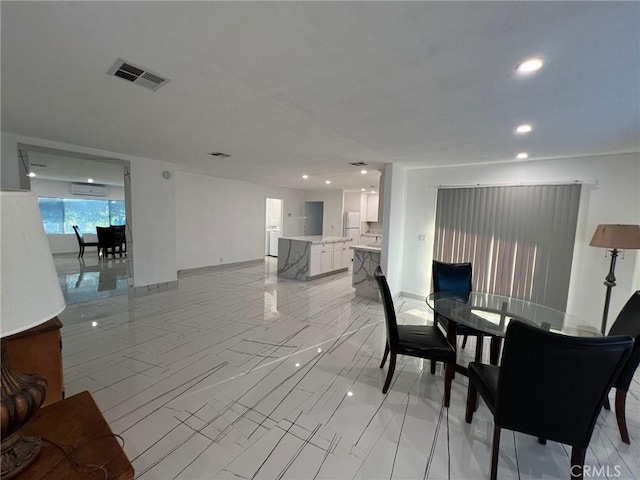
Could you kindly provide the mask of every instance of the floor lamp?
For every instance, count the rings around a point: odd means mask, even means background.
[[[4,480],[16,477],[36,460],[41,448],[41,438],[22,436],[20,429],[39,409],[45,398],[47,383],[43,377],[21,373],[13,369],[5,345],[6,337],[32,328],[56,316],[66,307],[47,238],[45,234],[36,196],[31,191],[1,190],[0,195],[0,295],[1,301],[0,334],[2,338],[1,359],[1,448],[0,477]]]
[[[609,307],[612,287],[616,286],[615,267],[619,249],[640,249],[640,225],[606,224],[598,225],[589,246],[600,247],[610,249],[611,259],[609,274],[605,278],[606,294],[601,329],[602,336],[605,334]]]

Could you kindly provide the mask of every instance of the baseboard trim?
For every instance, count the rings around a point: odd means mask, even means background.
[[[143,286],[133,287],[129,290],[129,294],[135,297],[139,297],[156,293],[163,291],[174,289],[178,289],[178,280],[168,282],[163,282],[155,284],[147,285]]]
[[[418,294],[410,292],[405,291],[401,291],[398,295],[399,297],[412,298],[410,299],[424,300],[426,299],[426,295],[422,294]]]
[[[259,259],[237,262],[218,265],[205,266],[186,269],[178,270],[178,275],[203,273],[233,268],[240,266],[251,266],[263,263],[265,262],[264,257],[263,259]]]

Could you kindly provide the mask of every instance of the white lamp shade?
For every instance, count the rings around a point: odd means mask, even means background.
[[[66,306],[59,283],[49,244],[44,229],[36,197],[31,191],[4,190],[0,192],[0,281],[1,285],[0,298],[1,309],[0,326],[0,336],[5,337],[32,328],[58,315]]]

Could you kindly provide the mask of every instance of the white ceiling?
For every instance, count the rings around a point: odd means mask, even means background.
[[[347,164],[365,161],[372,170],[390,161],[425,166],[512,161],[518,152],[528,151],[531,159],[639,151],[640,112],[640,2],[79,2],[1,2],[2,130],[10,132],[176,163],[179,170],[294,188],[369,188],[374,178]],[[155,93],[105,73],[119,56],[172,79]],[[545,58],[545,68],[530,77],[520,77],[513,69],[522,60],[533,55]],[[535,131],[524,137],[514,135],[513,128],[522,122],[532,123]],[[225,160],[208,155],[215,150],[233,155]]]

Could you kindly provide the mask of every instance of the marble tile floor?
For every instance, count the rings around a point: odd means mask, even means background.
[[[90,390],[115,433],[121,434],[138,479],[443,479],[488,479],[493,423],[488,409],[482,402],[470,426],[463,422],[467,379],[459,374],[454,380],[450,409],[442,408],[443,376],[441,365],[434,376],[429,373],[428,362],[399,356],[395,377],[387,396],[380,392],[386,370],[379,369],[385,335],[382,305],[375,300],[354,296],[349,272],[305,282],[277,279],[275,258],[263,264],[192,271],[179,276],[179,288],[141,297],[115,296],[69,305],[62,314],[66,394]],[[597,469],[590,478],[640,478],[640,382],[637,376],[628,397],[627,413],[632,445],[622,444],[613,412],[601,412],[585,463]],[[552,441],[543,447],[532,437],[504,430],[500,449],[499,479],[568,479],[570,448]],[[402,298],[395,303],[401,323],[431,322],[431,316],[424,302]],[[472,338],[460,356],[473,355]]]
[[[60,284],[67,304],[73,304],[101,298],[127,294],[129,290],[128,284],[129,270],[132,266],[126,257],[110,257],[103,260],[95,254],[95,247],[87,247],[83,258],[77,258],[77,253],[54,254],[53,256]]]

